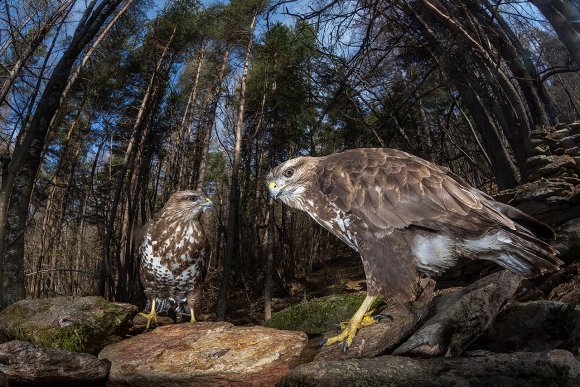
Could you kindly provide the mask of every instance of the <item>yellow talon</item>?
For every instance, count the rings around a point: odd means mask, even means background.
[[[351,345],[359,329],[374,324],[376,321],[367,312],[378,296],[371,296],[367,295],[365,299],[357,311],[343,329],[341,333],[326,340],[324,345],[331,345],[338,342],[343,342],[342,350],[345,352]]]
[[[147,319],[146,328],[144,329],[148,330],[150,326],[152,320],[154,321],[157,326],[157,317],[155,305],[156,303],[156,299],[152,299],[151,311],[147,314],[140,312],[142,313],[139,314]]]

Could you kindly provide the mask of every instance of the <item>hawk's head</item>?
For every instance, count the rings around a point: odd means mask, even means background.
[[[286,204],[294,208],[302,208],[304,199],[303,193],[308,190],[315,180],[315,158],[311,157],[297,157],[280,164],[271,170],[267,178],[268,188],[271,196],[276,199],[279,199]]]
[[[163,212],[172,214],[177,217],[185,218],[187,220],[191,220],[198,219],[204,211],[210,209],[213,205],[212,201],[201,191],[185,190],[173,193],[167,202],[163,209]]]

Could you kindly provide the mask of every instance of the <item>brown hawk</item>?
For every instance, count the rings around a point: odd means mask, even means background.
[[[201,213],[212,207],[212,202],[200,191],[185,190],[173,193],[165,205],[144,227],[142,232],[144,235],[139,249],[140,259],[140,275],[145,294],[151,305],[151,311],[146,314],[142,313],[147,319],[146,329],[148,329],[152,320],[157,322],[156,307],[157,300],[168,300],[179,309],[187,305],[190,311],[191,321],[195,321],[194,310],[198,302],[201,292],[201,286],[206,273],[207,263],[210,256],[210,245],[200,222]]]
[[[541,239],[554,239],[552,229],[513,207],[496,201],[488,195],[474,188],[447,169],[407,153],[392,149],[370,148],[350,150],[322,157],[300,157],[289,160],[272,169],[267,177],[270,194],[289,206],[306,212],[317,222],[360,254],[367,279],[367,297],[341,334],[328,340],[327,345],[344,340],[343,351],[348,348],[362,323],[366,313],[378,295],[401,301],[412,298],[418,271],[433,277],[452,267],[460,256],[490,260],[525,277],[533,276],[545,270],[555,270],[562,262],[556,257],[557,251]]]

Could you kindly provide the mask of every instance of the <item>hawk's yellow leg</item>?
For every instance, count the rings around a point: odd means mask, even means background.
[[[339,335],[334,336],[325,341],[325,345],[331,345],[337,342],[343,342],[343,350],[346,351],[351,345],[359,328],[373,324],[369,321],[373,318],[366,316],[368,310],[377,298],[377,296],[369,296],[368,293],[362,304]]]
[[[152,320],[157,324],[156,304],[156,300],[157,299],[153,298],[151,306],[151,310],[148,314],[142,313],[139,314],[147,319],[146,327],[146,330],[148,330],[150,326]]]
[[[194,310],[191,306],[190,308],[190,313],[191,317],[190,322],[196,322],[194,311]]]

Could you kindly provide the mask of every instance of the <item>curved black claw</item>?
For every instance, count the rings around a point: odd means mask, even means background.
[[[322,339],[320,342],[320,346],[323,346],[327,343],[328,339],[324,338],[326,339]]]
[[[341,347],[341,352],[346,354],[348,350],[349,346],[347,340],[344,340]]]
[[[391,319],[389,320],[393,321],[393,316],[389,313],[378,313],[380,314],[373,315],[372,318],[377,321],[381,321],[383,319]]]

